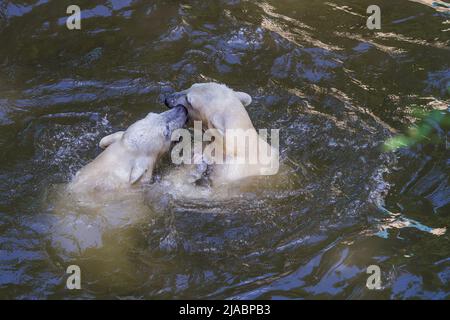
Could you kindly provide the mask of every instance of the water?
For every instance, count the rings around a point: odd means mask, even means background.
[[[449,14],[444,10],[413,1],[377,1],[382,10],[382,29],[377,33],[366,28],[366,10],[371,1],[189,1],[77,1],[83,11],[82,31],[70,31],[65,28],[66,1],[0,1],[0,134],[0,298],[290,298],[395,298],[449,299],[450,280],[449,207],[447,128],[435,125],[440,143],[421,143],[393,152],[381,152],[383,141],[414,124],[413,109],[446,111],[449,104],[450,59]],[[238,186],[226,197],[179,197],[157,185],[159,180],[174,169],[166,159],[156,171],[156,185],[142,197],[121,199],[106,206],[100,203],[94,212],[64,198],[60,190],[75,172],[99,153],[98,142],[105,135],[124,128],[151,111],[164,112],[163,95],[189,87],[192,83],[212,80],[222,82],[254,97],[248,110],[256,128],[280,128],[282,172],[278,179],[258,181],[259,187],[247,190]],[[82,269],[82,291],[65,289],[66,268],[75,263]],[[382,270],[382,290],[367,290],[367,266],[377,264]]]

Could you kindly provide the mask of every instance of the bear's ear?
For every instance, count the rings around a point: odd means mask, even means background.
[[[119,131],[117,132],[112,134],[104,137],[105,138],[102,138],[99,144],[99,146],[103,149],[104,149],[113,143],[119,141],[122,137],[124,133],[124,131]]]
[[[146,157],[140,157],[135,160],[135,161],[131,169],[129,180],[129,183],[132,184],[136,183],[147,171],[149,167],[150,163],[149,159]]]
[[[250,95],[244,92],[241,92],[235,91],[235,93],[244,106],[245,107],[249,105],[252,101],[252,99]]]

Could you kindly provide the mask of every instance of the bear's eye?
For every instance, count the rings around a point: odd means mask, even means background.
[[[186,107],[191,107],[192,109],[192,106],[191,99],[189,95],[186,95],[185,97],[186,103]]]
[[[165,138],[170,138],[170,129],[168,124],[166,124],[165,128],[163,130],[163,134]]]

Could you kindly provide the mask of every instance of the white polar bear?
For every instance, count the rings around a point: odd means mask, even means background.
[[[120,131],[103,138],[100,142],[100,146],[106,149],[90,163],[78,171],[76,175],[68,186],[68,191],[75,194],[102,192],[120,189],[125,189],[150,182],[153,170],[158,159],[169,150],[171,143],[171,136],[173,131],[182,127],[186,123],[187,113],[185,107],[179,106],[161,114],[149,113],[145,118],[134,123],[125,131]]]
[[[109,235],[126,226],[146,222],[149,218],[151,211],[145,202],[143,185],[151,180],[153,170],[158,159],[169,150],[171,143],[171,136],[173,131],[184,126],[187,120],[187,111],[181,106],[160,114],[150,113],[143,119],[134,123],[125,131],[120,131],[105,137],[100,142],[100,146],[106,149],[91,162],[79,170],[73,179],[68,185],[56,186],[50,196],[51,200],[50,211],[57,213],[52,216],[51,224],[52,232],[50,232],[52,244],[62,254],[83,253],[86,249],[103,248],[118,257],[124,257],[124,247],[106,244],[103,239],[108,239]]]
[[[277,173],[279,164],[279,156],[278,149],[271,147],[267,142],[259,136],[245,108],[251,103],[252,99],[247,93],[235,91],[225,85],[216,83],[200,83],[192,85],[189,89],[172,94],[165,99],[165,104],[170,108],[182,105],[187,109],[189,119],[193,121],[201,121],[204,129],[215,129],[221,137],[220,139],[223,143],[223,149],[221,153],[224,157],[223,163],[213,163],[210,176],[213,186],[240,180],[244,178]],[[244,144],[245,152],[241,153],[234,147],[229,149],[229,142],[234,141],[236,132],[244,132],[249,142]],[[247,160],[249,156],[255,156],[258,160],[269,156],[269,161],[255,163]],[[205,161],[211,163],[210,158]]]

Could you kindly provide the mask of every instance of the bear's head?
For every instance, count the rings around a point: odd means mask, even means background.
[[[177,106],[183,106],[187,109],[190,120],[199,121],[206,123],[215,116],[213,115],[227,111],[233,111],[229,108],[241,108],[247,106],[251,103],[252,99],[247,93],[236,91],[222,84],[215,83],[209,82],[211,83],[198,83],[193,85],[188,89],[174,93],[166,97],[165,101],[166,107],[173,108]]]
[[[171,136],[174,130],[178,129],[183,127],[187,120],[187,113],[184,107],[179,106],[175,108],[159,114],[155,113],[150,113],[143,119],[138,121],[130,126],[125,132],[122,139],[123,143],[129,148],[149,156],[157,157],[166,152],[167,152],[171,144]]]

